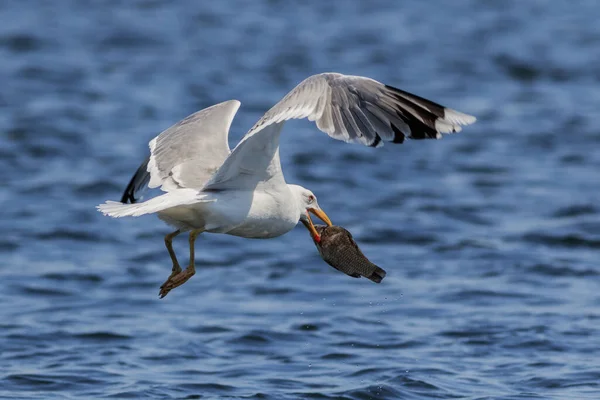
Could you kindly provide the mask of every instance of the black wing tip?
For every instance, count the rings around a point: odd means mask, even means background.
[[[415,99],[410,103],[414,103],[415,100],[421,102],[425,104],[429,107],[431,112],[439,118],[443,118],[444,112],[445,107],[440,104],[425,98],[406,91],[400,89],[389,85],[384,85],[387,89],[396,94],[402,96],[403,100],[407,100],[403,97],[406,97],[410,100],[410,98]]]
[[[369,147],[374,147],[372,148],[378,147],[382,140],[381,136],[377,133],[376,133],[373,141],[370,145],[369,143]]]
[[[136,180],[137,174],[132,177],[121,198],[121,203],[127,204],[128,202],[132,204],[136,203],[139,200],[135,197],[136,185]]]
[[[427,99],[388,85],[384,85],[389,92],[398,102],[398,108],[395,109],[397,117],[403,121],[408,125],[410,132],[409,139],[435,139],[439,138],[439,134],[436,124],[437,120],[444,119],[446,110],[444,106]],[[402,132],[392,124],[392,129],[394,133],[394,138],[393,143],[402,143],[404,139]],[[404,109],[405,105],[410,106],[410,109]]]
[[[136,203],[137,199],[133,196],[133,193],[129,191],[129,187],[128,187],[123,194],[121,198],[120,202],[125,204],[129,203],[133,204]]]
[[[392,123],[390,123],[391,128],[394,133],[394,137],[392,141],[392,143],[398,144],[402,144],[403,143],[405,139],[405,135],[397,126]]]
[[[129,203],[133,204],[139,201],[140,197],[136,197],[136,193],[139,192],[142,187],[148,184],[150,176],[147,171],[147,167],[151,157],[147,157],[145,161],[139,166],[135,173],[130,180],[121,198],[122,203]]]

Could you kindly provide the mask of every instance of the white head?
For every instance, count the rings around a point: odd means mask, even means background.
[[[333,226],[328,216],[320,207],[316,197],[313,192],[299,185],[288,185],[294,196],[298,208],[299,222],[302,222],[309,231],[316,242],[320,242],[320,237],[315,228],[310,215],[312,213],[323,221],[329,226]]]

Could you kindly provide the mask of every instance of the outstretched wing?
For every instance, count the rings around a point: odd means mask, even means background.
[[[324,73],[312,76],[303,81],[265,114],[248,133],[249,135],[267,125],[291,119],[307,118],[316,122],[318,128],[333,138],[349,142],[356,142],[369,146],[381,146],[383,140],[401,144],[405,138],[415,139],[440,138],[442,133],[459,132],[462,126],[475,122],[475,117],[444,107],[436,103],[365,77],[343,75],[336,73]]]
[[[227,137],[231,123],[240,105],[238,100],[230,100],[199,111],[189,116],[161,133],[149,143],[150,151],[150,157],[144,161],[132,178],[121,199],[123,203],[129,202],[133,203],[137,201],[137,194],[146,184],[151,188],[159,187],[164,191],[170,191],[179,188],[200,189],[218,169],[230,153]]]
[[[318,128],[335,139],[376,147],[382,146],[384,141],[402,143],[406,138],[415,139],[440,138],[442,133],[459,132],[462,126],[475,123],[475,117],[444,107],[436,103],[365,77],[343,75],[336,73],[324,73],[309,77],[298,85],[264,115],[244,137],[219,170],[206,185],[215,188],[225,185],[231,185],[233,180],[249,183],[251,179],[265,181],[281,175],[278,152],[273,151],[272,142],[278,144],[278,138],[283,124],[286,120],[306,118],[316,122]],[[262,147],[267,149],[262,155],[258,153]]]

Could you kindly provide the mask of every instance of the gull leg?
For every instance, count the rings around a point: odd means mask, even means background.
[[[190,257],[190,262],[187,268],[183,272],[177,263],[180,271],[176,272],[175,264],[176,260],[174,258],[174,265],[172,274],[160,288],[159,297],[163,298],[173,289],[183,284],[192,277],[195,273],[195,241],[198,235],[204,231],[202,230],[192,230],[189,235]],[[172,249],[169,251],[171,255]],[[172,257],[174,257],[174,251]]]
[[[162,289],[175,275],[179,274],[182,270],[179,264],[172,246],[172,242],[175,237],[181,233],[181,230],[178,230],[166,235],[164,239],[166,247],[168,251],[171,258],[173,264],[171,273],[167,280],[161,286],[161,292],[162,294]]]
[[[179,264],[172,246],[172,242],[175,237],[181,233],[181,230],[178,230],[166,235],[164,239],[166,246],[173,264],[172,268],[172,272],[169,279],[175,275],[181,272],[182,270]]]

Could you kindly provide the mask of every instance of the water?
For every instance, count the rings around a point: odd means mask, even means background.
[[[309,399],[600,399],[600,205],[600,132],[598,128],[600,40],[597,2],[501,1],[306,1],[202,2],[134,1],[76,2],[4,1],[0,6],[0,168],[2,175],[0,234],[0,397],[8,399],[154,398]],[[345,276],[322,262],[303,227],[277,239],[258,241],[216,235],[201,237],[197,243],[199,271],[190,281],[159,301],[158,288],[170,272],[170,262],[161,238],[170,230],[154,217],[114,220],[100,216],[93,207],[106,199],[116,199],[147,152],[147,142],[160,131],[193,111],[235,97],[243,102],[232,128],[232,144],[290,88],[308,75],[325,71],[366,75],[477,116],[478,124],[439,141],[416,141],[377,150],[335,142],[304,121],[287,124],[281,143],[287,180],[312,188],[334,222],[351,230],[366,255],[389,272],[382,285]],[[186,238],[178,238],[175,249],[185,258]]]

